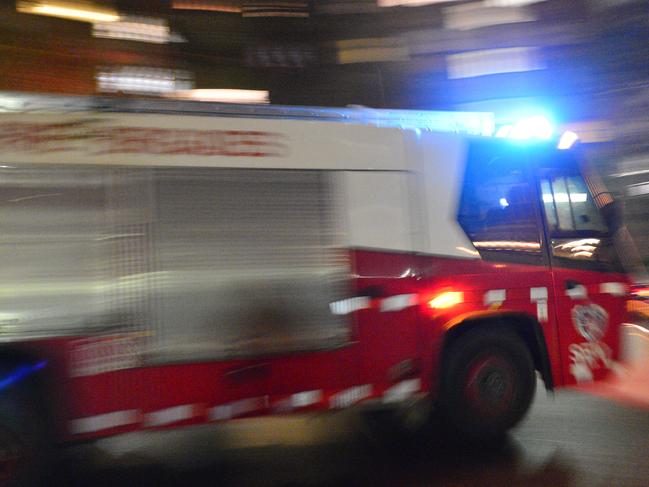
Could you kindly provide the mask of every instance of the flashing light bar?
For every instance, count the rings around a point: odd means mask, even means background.
[[[579,139],[579,136],[575,132],[569,131],[565,131],[562,135],[559,140],[557,147],[558,149],[563,150],[571,148]]]
[[[503,138],[517,140],[552,140],[555,132],[553,125],[545,116],[537,115],[532,117],[523,118],[514,123],[510,124],[501,125],[492,135],[498,138]],[[557,145],[557,149],[562,150],[570,149],[580,138],[574,131],[564,131],[558,139]]]
[[[552,136],[554,130],[549,120],[541,116],[533,116],[535,117],[526,118],[521,120],[515,124],[509,136],[514,139],[525,139],[536,138],[544,140],[549,140]]]
[[[70,3],[65,4],[53,3],[39,3],[20,1],[16,7],[17,11],[22,13],[35,14],[93,23],[106,22],[115,22],[121,19],[118,13],[110,10]]]
[[[550,140],[554,132],[553,126],[548,119],[542,116],[533,116],[519,120],[514,124],[502,125],[495,133],[495,137],[522,140],[536,139],[545,140]]]

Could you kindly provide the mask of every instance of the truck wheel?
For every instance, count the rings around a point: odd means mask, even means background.
[[[50,451],[47,432],[47,424],[43,401],[39,401],[31,379],[25,379],[24,383],[13,383],[0,391],[0,486],[27,486],[38,485],[50,457]],[[0,379],[7,377],[14,369],[8,367],[0,366]]]
[[[461,337],[447,350],[442,370],[440,393],[438,401],[438,412],[444,420],[444,424],[456,433],[460,433],[463,438],[480,440],[497,439],[521,420],[529,408],[535,392],[536,380],[533,362],[528,349],[523,341],[512,331],[504,327],[490,327],[489,329],[472,331]]]

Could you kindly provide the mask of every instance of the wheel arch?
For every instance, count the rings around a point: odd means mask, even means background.
[[[532,357],[535,369],[540,373],[547,391],[555,390],[550,360],[546,342],[541,326],[536,318],[525,313],[515,312],[487,312],[464,317],[447,324],[442,346],[441,360],[439,366],[444,368],[445,357],[455,341],[478,328],[485,329],[484,327],[504,327],[516,333],[526,345]]]

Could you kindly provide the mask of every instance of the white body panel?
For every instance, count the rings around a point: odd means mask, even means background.
[[[358,171],[344,173],[345,198],[344,205],[346,211],[348,245],[352,247],[406,251],[414,251],[408,200],[408,183],[413,174],[404,172],[378,172]]]
[[[468,258],[479,258],[479,254],[457,222],[457,214],[466,163],[467,141],[458,135],[424,132],[417,137],[418,143],[412,147],[416,150],[411,155],[412,170],[416,176],[415,187],[419,196],[412,201],[419,205],[411,211],[421,220],[422,236],[414,250],[421,253]]]
[[[466,159],[466,139],[459,135],[356,123],[335,123],[327,121],[132,113],[107,113],[80,112],[76,113],[0,113],[0,165],[36,163],[75,165],[205,167],[322,170],[342,171],[337,179],[343,186],[342,216],[346,222],[344,243],[351,247],[404,251],[469,258],[479,256],[455,220]]]

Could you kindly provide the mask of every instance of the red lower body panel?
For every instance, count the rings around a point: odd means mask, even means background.
[[[559,307],[551,268],[488,262],[478,259],[459,259],[360,250],[351,252],[353,278],[348,302],[332,303],[331,309],[349,319],[352,334],[349,344],[339,349],[277,356],[193,363],[154,365],[143,363],[141,347],[142,334],[126,333],[102,337],[84,337],[30,343],[32,353],[48,360],[53,393],[63,436],[69,439],[87,439],[140,429],[157,429],[260,415],[312,410],[345,408],[373,399],[390,403],[435,391],[443,348],[448,330],[469,320],[498,315],[524,315],[537,323],[545,346],[554,384],[561,385],[573,381],[570,349],[592,342],[578,335],[580,329],[570,316],[571,309],[597,301],[607,309],[608,327],[598,339],[607,347],[612,361],[618,349],[617,328],[623,317],[614,299],[601,290],[619,289],[609,282],[623,277],[581,272],[578,277],[588,292],[587,296],[564,297]],[[459,293],[462,299],[446,307],[431,308],[430,304],[440,293]]]

